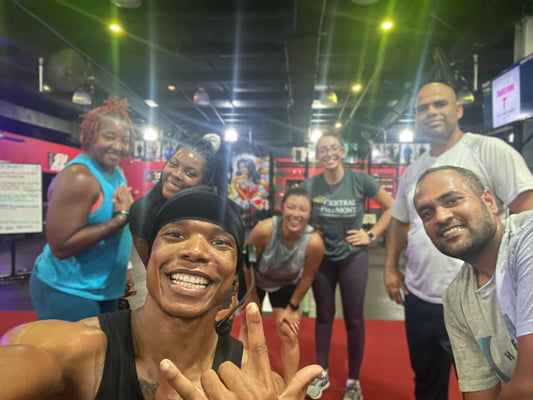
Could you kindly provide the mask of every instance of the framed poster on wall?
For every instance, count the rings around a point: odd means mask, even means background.
[[[269,210],[269,204],[268,198],[269,192],[269,157],[260,158],[252,154],[245,153],[234,156],[232,163],[233,173],[231,179],[229,191],[229,198],[231,199],[244,209]]]

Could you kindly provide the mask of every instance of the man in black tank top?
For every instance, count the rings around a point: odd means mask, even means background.
[[[14,329],[5,335],[0,346],[0,398],[5,399],[108,399],[119,400],[167,398],[172,399],[188,398],[195,399],[229,398],[242,399],[303,399],[307,384],[322,371],[319,366],[311,366],[300,371],[285,389],[281,378],[270,369],[259,311],[254,303],[246,308],[249,352],[243,351],[242,344],[230,336],[218,336],[224,330],[214,324],[217,311],[231,289],[238,269],[242,267],[243,257],[244,230],[239,210],[234,204],[206,189],[195,188],[184,190],[165,204],[155,218],[150,245],[151,252],[147,270],[147,298],[142,308],[83,320],[75,323],[55,320],[34,322]]]

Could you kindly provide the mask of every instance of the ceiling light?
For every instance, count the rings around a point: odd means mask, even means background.
[[[72,99],[73,104],[84,105],[91,105],[92,101],[90,93],[82,86],[74,92]]]
[[[237,141],[238,137],[238,133],[235,129],[231,128],[227,128],[225,132],[225,140],[226,142],[230,142],[232,143]]]
[[[175,91],[176,89],[177,88],[173,85],[168,85],[167,87],[169,91]]]
[[[43,90],[47,92],[50,92],[51,91],[51,87],[49,85],[45,84],[43,86]]]
[[[199,87],[196,93],[194,94],[193,99],[193,103],[200,106],[206,106],[210,105],[210,97],[208,93],[203,87]]]
[[[357,83],[358,84],[353,84],[351,88],[351,89],[353,92],[357,92],[361,91],[362,87],[362,85]]]
[[[335,128],[340,129],[342,126],[342,122],[340,121],[338,121],[334,124]]]
[[[335,105],[338,103],[338,99],[337,95],[332,89],[328,87],[325,91],[323,91],[320,98],[320,103],[321,101],[322,105],[331,106]]]
[[[145,99],[144,101],[149,107],[154,108],[156,108],[160,106],[153,100],[149,99]]]
[[[112,4],[113,4],[119,7],[126,8],[137,8],[141,6],[142,4],[142,0],[110,0]]]
[[[114,32],[120,32],[122,29],[120,25],[116,23],[113,23],[109,25],[109,29]]]
[[[414,136],[414,132],[410,129],[403,129],[399,134],[399,141],[402,143],[409,143],[413,142]]]
[[[320,129],[316,129],[312,131],[311,136],[311,141],[312,143],[316,143],[322,135],[322,131]]]
[[[381,24],[381,28],[386,31],[387,31],[393,28],[394,27],[394,23],[392,21],[388,20],[386,21],[385,21]]]
[[[152,126],[147,126],[143,131],[143,139],[146,141],[154,141],[158,139],[158,133],[156,129]]]

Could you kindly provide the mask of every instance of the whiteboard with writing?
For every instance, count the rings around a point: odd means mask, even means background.
[[[37,232],[42,232],[43,221],[42,214],[42,167],[38,164],[30,164],[0,163],[0,234],[30,233]]]

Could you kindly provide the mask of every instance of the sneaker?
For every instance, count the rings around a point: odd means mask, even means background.
[[[345,388],[345,393],[343,399],[344,400],[363,400],[363,397],[361,388],[358,384],[354,382]]]
[[[322,397],[323,391],[329,388],[330,384],[327,372],[322,372],[319,376],[314,379],[309,385],[306,392],[306,397],[312,399],[318,399]]]

